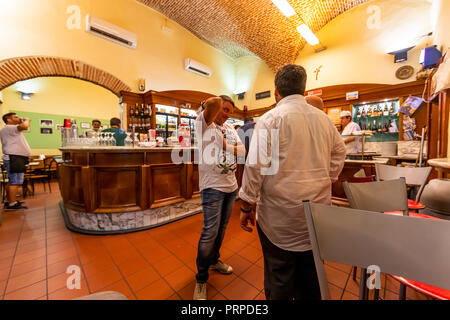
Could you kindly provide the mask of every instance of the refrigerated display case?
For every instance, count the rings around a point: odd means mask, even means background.
[[[399,141],[399,116],[398,112],[400,103],[398,98],[393,100],[386,100],[362,104],[353,106],[353,121],[357,123],[360,126],[361,130],[370,131],[372,132],[372,137],[366,139],[367,142]]]
[[[180,109],[180,125],[186,126],[189,127],[190,131],[191,139],[191,143],[194,144],[195,142],[195,121],[197,117],[197,114],[195,110],[187,109]]]
[[[168,106],[162,105],[155,105],[156,113],[156,135],[162,137],[166,142],[168,137],[177,137],[178,119],[178,115],[179,109],[175,107]]]

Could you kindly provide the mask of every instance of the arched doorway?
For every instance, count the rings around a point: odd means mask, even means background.
[[[31,56],[25,57],[12,58],[0,61],[0,91],[5,88],[17,82],[33,78],[47,76],[59,76],[70,77],[88,81],[99,85],[109,90],[119,97],[121,91],[131,91],[131,88],[119,79],[109,73],[99,69],[91,65],[76,60],[54,57]]]

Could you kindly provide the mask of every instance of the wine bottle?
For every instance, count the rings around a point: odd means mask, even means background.
[[[377,130],[376,120],[373,120],[372,129],[373,132],[375,133]]]
[[[371,131],[371,125],[372,124],[368,123],[368,130]],[[366,127],[366,124],[364,124],[364,127]]]
[[[367,115],[367,117],[372,117],[372,109],[370,105],[368,108]]]
[[[385,104],[384,111],[383,112],[383,116],[389,116],[389,110],[387,104]]]
[[[389,115],[395,115],[394,104],[395,103],[391,103],[390,109],[389,113],[391,114]]]
[[[357,107],[357,112],[356,117],[358,120],[361,116],[360,109],[358,108]]]
[[[378,130],[376,131],[381,132],[382,132],[382,126],[380,121],[378,124]]]
[[[384,121],[383,132],[383,133],[387,133],[388,131],[387,123],[385,122]]]
[[[366,116],[365,108],[363,106],[362,108],[362,118],[365,118]]]

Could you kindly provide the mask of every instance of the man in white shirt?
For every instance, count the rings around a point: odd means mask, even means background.
[[[271,300],[288,299],[320,299],[321,297],[302,200],[309,200],[314,203],[331,204],[331,186],[343,168],[345,156],[345,145],[337,130],[328,116],[322,111],[308,104],[305,100],[306,71],[303,67],[291,64],[283,67],[277,72],[275,80],[277,106],[262,116],[257,123],[251,143],[239,196],[243,201],[241,205],[241,228],[252,233],[249,221],[253,226],[256,218],[252,208],[256,203],[256,213],[257,227],[264,257],[264,284],[266,298]]]
[[[341,123],[343,131],[342,132],[342,136],[346,145],[346,150],[347,154],[353,154],[361,152],[360,137],[354,136],[350,136],[354,133],[361,130],[358,124],[352,121],[352,117],[350,111],[342,111],[340,115]]]
[[[30,119],[22,119],[18,117],[16,113],[6,113],[2,118],[6,125],[0,132],[0,137],[2,145],[3,161],[9,180],[7,188],[7,202],[5,202],[5,210],[14,210],[27,209],[22,202],[16,200],[17,194],[24,181],[24,174],[26,170],[26,165],[31,152],[29,145],[22,132],[28,130],[30,126]]]
[[[245,156],[245,149],[233,127],[225,122],[233,112],[234,103],[228,96],[212,97],[202,104],[203,110],[195,121],[196,133],[198,138],[199,164],[199,185],[201,194],[204,219],[202,233],[198,244],[196,284],[193,300],[207,300],[206,283],[209,277],[208,270],[212,269],[224,274],[232,274],[233,268],[219,260],[219,253],[238,190],[238,185],[235,175],[237,155]]]

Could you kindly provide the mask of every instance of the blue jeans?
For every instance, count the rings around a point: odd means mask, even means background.
[[[198,244],[197,265],[198,272],[196,276],[197,282],[202,283],[207,282],[209,276],[208,272],[210,265],[214,265],[218,262],[220,255],[219,251],[225,234],[226,228],[230,218],[233,207],[238,190],[230,193],[223,192],[210,188],[201,191],[202,203],[204,219],[202,233]]]

